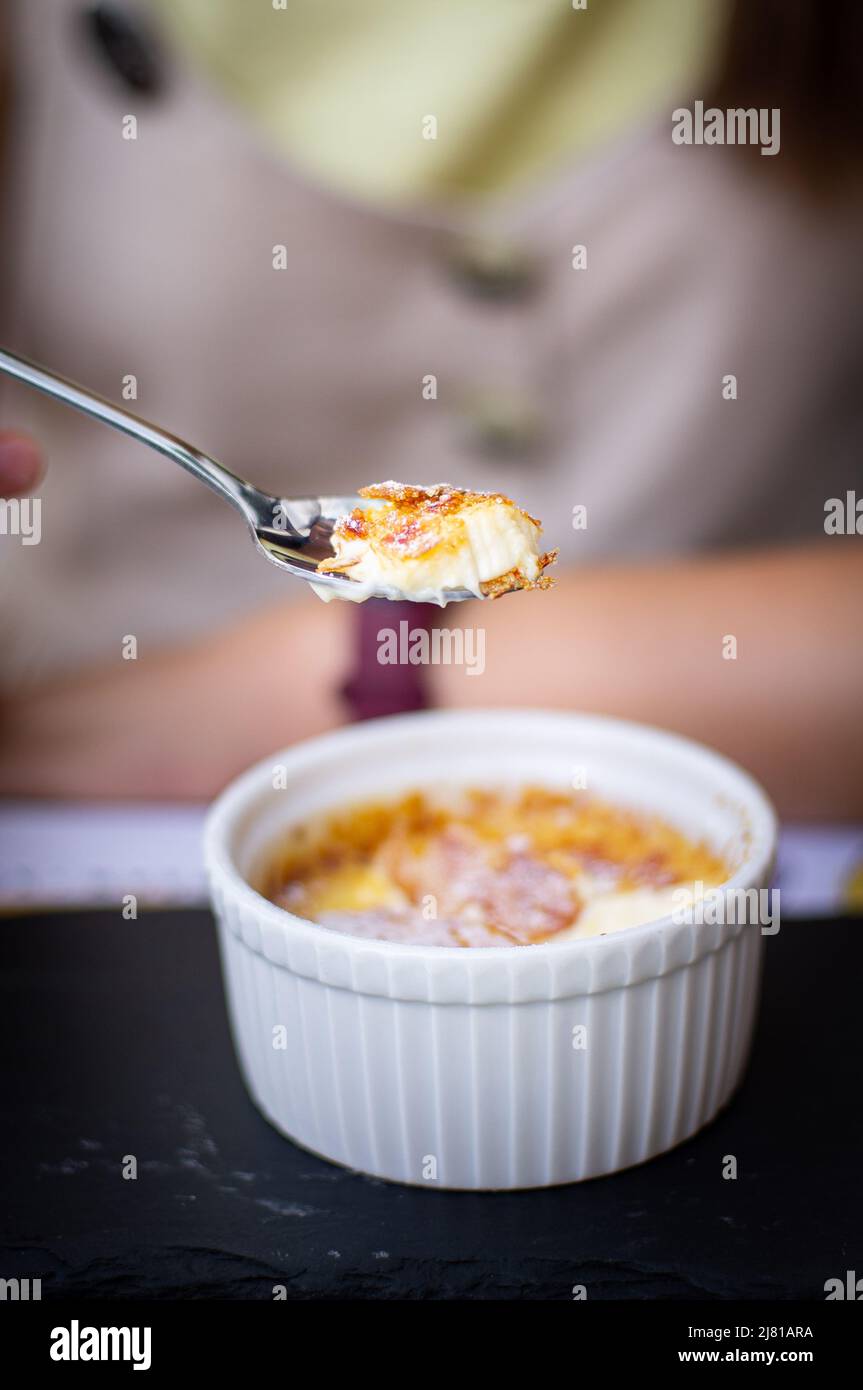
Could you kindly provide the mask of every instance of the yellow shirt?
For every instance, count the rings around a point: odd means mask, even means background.
[[[576,8],[572,0],[157,0],[168,32],[251,116],[291,161],[329,183],[370,199],[393,202],[489,195],[516,189],[609,139],[661,107],[697,95],[725,19],[726,0],[584,0],[586,8]]]

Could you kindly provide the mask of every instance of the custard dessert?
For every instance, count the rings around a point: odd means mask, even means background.
[[[317,564],[320,573],[344,575],[357,582],[357,600],[373,595],[445,604],[449,595],[459,591],[481,598],[494,598],[518,589],[547,588],[553,581],[543,573],[555,560],[557,552],[540,551],[541,524],[503,494],[466,491],[445,484],[423,487],[387,482],[361,488],[358,495],[368,503],[337,519],[331,537],[333,556]],[[322,597],[328,597],[327,589],[318,589]]]
[[[262,889],[269,898],[297,916],[350,935],[415,944],[472,947],[526,945],[606,934],[665,916],[681,903],[681,893],[720,886],[731,870],[715,853],[658,819],[616,808],[584,794],[529,787],[516,790],[478,789],[432,793],[414,792],[391,801],[364,803],[295,828],[272,862]]]

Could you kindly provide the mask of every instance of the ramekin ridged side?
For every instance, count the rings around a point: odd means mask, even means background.
[[[644,1161],[689,1137],[717,1113],[738,1085],[747,1059],[758,1001],[763,939],[758,925],[663,921],[602,938],[525,948],[469,949],[406,946],[343,936],[298,920],[258,895],[236,868],[232,838],[245,833],[272,798],[267,784],[275,761],[305,777],[328,750],[374,753],[389,742],[439,740],[441,733],[479,733],[478,715],[406,716],[338,734],[269,760],[230,789],[208,826],[207,857],[233,1035],[247,1087],[263,1114],[286,1136],[330,1160],[391,1180],[446,1188],[493,1189],[544,1186],[590,1178]],[[776,830],[769,804],[745,775],[696,745],[613,721],[512,712],[483,716],[483,738],[499,747],[488,719],[508,738],[569,730],[589,739],[599,726],[605,738],[652,740],[652,748],[692,757],[735,815],[745,815],[748,851],[733,882],[747,888],[768,885]]]

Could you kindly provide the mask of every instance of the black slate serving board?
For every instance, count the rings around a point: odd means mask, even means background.
[[[786,924],[767,944],[764,1003],[749,1074],[731,1105],[710,1127],[678,1149],[637,1169],[577,1186],[509,1194],[466,1194],[398,1187],[343,1170],[305,1153],[275,1133],[253,1107],[242,1086],[227,1026],[212,917],[206,911],[152,911],[125,922],[117,911],[42,915],[0,920],[2,1111],[0,1275],[42,1279],[42,1298],[272,1299],[274,1285],[285,1285],[289,1299],[571,1299],[573,1284],[587,1284],[590,1299],[823,1299],[826,1279],[844,1275],[863,1255],[860,982],[863,972],[863,921]],[[738,1180],[722,1180],[723,1157],[737,1156]],[[121,1168],[127,1155],[137,1158],[138,1179],[124,1180]]]

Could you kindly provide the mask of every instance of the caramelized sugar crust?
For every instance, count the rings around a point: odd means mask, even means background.
[[[665,822],[617,809],[584,794],[529,787],[514,792],[474,788],[448,797],[413,792],[396,801],[364,803],[295,830],[273,864],[263,889],[276,903],[301,916],[355,935],[420,943],[463,946],[529,944],[548,940],[577,922],[583,903],[582,890],[586,880],[619,891],[700,881],[718,884],[728,877],[728,867],[704,845],[693,843]]]
[[[535,581],[527,581],[519,569],[515,568],[492,580],[483,582],[480,586],[484,596],[493,600],[509,592],[524,589],[546,589],[554,586],[554,579],[541,573]],[[537,559],[541,571],[556,561],[558,553],[557,549],[541,554]]]
[[[541,523],[503,494],[471,491],[444,484],[424,487],[388,481],[359,489],[359,496],[387,504],[367,509],[357,508],[338,520],[333,529],[334,537],[346,540],[361,540],[396,559],[414,559],[445,551],[455,552],[465,543],[462,522],[465,513],[476,507],[501,506],[517,513],[541,532]],[[543,575],[531,583],[516,569],[482,584],[483,594],[493,598],[515,589],[548,588],[554,581]],[[357,562],[334,559],[321,561],[317,568],[323,572],[346,572]],[[538,560],[540,572],[552,564],[559,553],[555,550],[541,554]]]
[[[441,515],[464,511],[466,508],[491,501],[496,501],[516,509],[539,527],[539,522],[502,493],[481,492],[458,488],[451,484],[444,483],[426,487],[387,481],[359,489],[359,495],[365,498],[388,501],[393,507],[411,511],[429,511]]]

